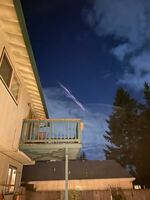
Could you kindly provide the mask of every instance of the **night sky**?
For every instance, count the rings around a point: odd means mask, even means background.
[[[83,144],[83,149],[89,159],[100,159],[104,158],[103,148],[105,144],[104,135],[105,131],[108,130],[106,120],[112,111],[112,104],[116,90],[120,85],[130,92],[130,94],[139,100],[142,99],[142,91],[145,80],[150,83],[150,0],[54,0],[29,0],[31,1],[22,0],[23,9],[30,38],[38,69],[50,117],[58,118],[62,117],[75,118],[79,117],[84,121]]]
[[[114,96],[117,85],[116,83],[121,71],[120,62],[110,53],[110,49],[115,47],[118,43],[118,40],[114,40],[112,36],[107,36],[99,37],[91,27],[86,22],[84,18],[84,9],[87,5],[86,0],[80,0],[76,1],[72,0],[58,0],[28,1],[22,0],[25,18],[31,42],[43,88],[52,87],[59,87],[57,81],[59,81],[72,91],[73,93],[83,104],[88,103],[102,103],[111,104]]]

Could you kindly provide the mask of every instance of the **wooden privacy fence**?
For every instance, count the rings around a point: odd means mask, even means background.
[[[69,192],[69,200],[115,200],[117,199],[112,199],[111,194],[109,190],[105,191],[101,190],[102,191],[73,191]],[[41,191],[35,192],[31,191],[27,191],[26,194],[26,200],[64,200],[64,192],[62,191]],[[150,189],[145,189],[147,190],[124,190],[122,191],[125,197],[125,199],[123,197],[122,200],[149,200],[150,200]]]

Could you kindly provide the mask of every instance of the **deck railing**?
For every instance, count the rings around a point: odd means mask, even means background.
[[[83,124],[81,120],[79,119],[48,119],[44,120],[32,119],[27,119],[23,121],[23,124],[21,138],[21,144],[28,143],[81,143],[81,134],[83,126]]]

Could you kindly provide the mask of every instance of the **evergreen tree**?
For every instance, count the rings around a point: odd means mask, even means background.
[[[83,160],[87,160],[87,157],[84,151],[82,151],[80,155],[79,159]]]
[[[144,97],[147,109],[147,112],[150,108],[150,85],[146,82],[145,81],[144,88]]]
[[[136,177],[136,183],[150,187],[150,172],[149,168],[150,164],[150,85],[147,83],[145,83],[144,88],[144,94],[145,104],[139,104],[135,99],[131,98],[129,94],[123,88],[119,88],[117,91],[114,103],[114,107],[112,113],[107,121],[109,130],[105,134],[104,136],[107,142],[107,144],[104,150],[106,159],[114,159],[120,163],[124,167],[128,168],[131,174]]]
[[[132,98],[130,96],[123,88],[119,88],[117,91],[114,103],[113,111],[108,120],[107,121],[109,130],[105,133],[104,137],[108,143],[107,144],[104,150],[105,155],[107,160],[108,159],[114,159],[120,163],[123,166],[127,168],[131,171],[133,171],[134,161],[135,158],[134,153],[136,150],[136,144],[135,146],[136,138],[136,131],[133,127],[135,126],[135,122],[137,122],[137,117],[138,109],[137,102]]]
[[[139,126],[141,130],[140,135],[139,141],[137,147],[138,145],[138,149],[136,153],[137,159],[136,165],[137,171],[137,180],[142,184],[148,186],[150,186],[150,173],[149,169],[150,163],[150,87],[147,82],[146,84],[145,82],[144,89],[144,93],[145,105],[143,110],[140,114],[140,122],[138,126]]]

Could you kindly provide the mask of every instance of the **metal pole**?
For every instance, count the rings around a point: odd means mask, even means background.
[[[68,200],[68,148],[65,148],[65,200]]]

